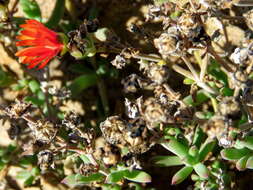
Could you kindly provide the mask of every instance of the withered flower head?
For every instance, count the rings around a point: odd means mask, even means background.
[[[39,120],[34,123],[28,122],[28,125],[32,131],[33,135],[35,141],[38,141],[44,144],[49,144],[54,138],[58,130],[56,126],[52,123],[49,121],[41,120]]]
[[[165,82],[166,82],[169,77],[169,68],[165,65],[159,65],[156,63],[150,63],[150,64],[147,70],[145,71],[148,77],[151,80],[155,83],[157,84],[161,84]]]
[[[99,168],[98,167],[94,167],[94,165],[92,164],[86,164],[82,163],[79,167],[78,169],[78,173],[79,173],[85,176],[88,176],[94,173],[97,173]]]
[[[132,102],[126,98],[125,97],[125,102],[126,114],[129,118],[133,119],[139,117],[140,115],[139,110],[137,104],[136,104]]]
[[[71,112],[65,115],[63,121],[62,119],[62,123],[65,127],[66,125],[66,128],[70,129],[74,129],[78,127],[81,123],[81,119],[78,115],[73,112]]]
[[[250,10],[244,14],[243,15],[245,19],[246,23],[250,30],[253,30],[253,10],[252,9]]]
[[[100,124],[100,128],[106,141],[109,143],[114,145],[120,148],[126,148],[131,152],[137,153],[141,153],[145,152],[149,149],[152,144],[151,140],[152,138],[148,135],[148,131],[145,125],[145,123],[142,119],[143,122],[138,122],[138,120],[135,122],[129,123],[122,119],[118,116],[112,116],[108,118],[105,121]]]
[[[125,129],[127,124],[126,121],[125,121],[118,116],[112,116],[108,118],[105,121],[100,124],[100,128],[107,142],[108,142],[111,144],[122,144],[123,139],[122,136],[123,134],[120,132],[123,131]]]
[[[234,63],[239,64],[243,64],[247,58],[248,56],[248,50],[249,52],[248,48],[236,48],[232,54],[231,54],[230,58]]]
[[[54,168],[54,157],[53,153],[49,150],[42,150],[44,151],[40,151],[37,155],[38,161],[39,166],[40,164],[40,168],[42,171],[43,172],[49,169],[50,168]]]
[[[168,31],[161,34],[159,38],[155,38],[154,40],[154,44],[156,48],[157,48],[159,52],[165,59],[169,57],[170,56],[180,56],[182,53],[182,43],[180,40],[180,38],[177,31],[178,30],[173,27],[171,27]],[[172,31],[169,30],[174,30],[174,32]]]
[[[144,102],[142,98],[139,98],[138,100],[139,110],[141,110],[141,112],[142,116],[147,123],[149,128],[153,128],[157,127],[158,124],[163,123],[167,123],[170,121],[172,121],[172,118],[166,107],[155,99],[156,98],[149,97],[151,98],[146,99]]]
[[[117,68],[117,69],[121,69],[125,67],[126,65],[130,63],[130,60],[126,59],[123,55],[119,54],[121,55],[116,55],[115,59],[112,61],[111,60],[111,64]]]
[[[20,118],[28,111],[31,106],[31,104],[18,99],[17,100],[16,98],[15,103],[14,103],[5,109],[5,113],[11,118],[16,119]]]
[[[124,86],[124,92],[126,93],[130,93],[128,92],[134,93],[138,91],[140,89],[148,86],[150,82],[149,82],[146,80],[142,78],[136,74],[132,74],[128,76],[121,81],[121,82]]]
[[[178,27],[179,29],[182,34],[188,37],[189,37],[190,34],[193,29],[197,28],[198,24],[198,23],[195,17],[190,13],[186,13],[182,14],[179,18],[178,23],[177,21]]]
[[[234,97],[224,97],[219,104],[219,111],[221,115],[229,119],[240,119],[242,114],[241,111],[240,102]]]

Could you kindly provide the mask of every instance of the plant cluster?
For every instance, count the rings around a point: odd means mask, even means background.
[[[34,0],[14,0],[14,2],[0,1],[0,44],[8,55],[22,64],[19,69],[25,73],[19,77],[11,68],[3,64],[0,69],[0,86],[3,90],[10,89],[18,94],[14,101],[6,102],[0,107],[2,121],[11,123],[7,133],[13,143],[7,147],[0,147],[0,189],[16,189],[12,183],[8,172],[14,166],[23,169],[15,175],[15,180],[22,180],[24,186],[38,186],[42,189],[45,176],[52,175],[65,189],[98,189],[109,190],[132,189],[168,189],[170,184],[186,189],[210,190],[246,189],[249,181],[240,176],[253,169],[253,116],[252,112],[253,102],[253,21],[252,2],[248,0],[229,1],[225,0],[156,0],[149,2],[130,1],[134,4],[144,4],[146,8],[145,21],[132,23],[126,29],[150,49],[132,44],[131,39],[124,41],[108,26],[103,27],[102,19],[99,15],[100,1],[90,7],[95,9],[85,16],[80,7],[80,13],[77,6],[86,4],[72,0],[57,0],[51,16],[46,22],[41,15],[40,5]],[[57,87],[53,82],[59,69],[63,74]],[[86,113],[78,112],[75,100],[87,108]],[[23,17],[14,16],[19,7],[23,12]],[[164,175],[169,183],[157,185],[153,182],[163,183]],[[57,69],[52,67],[58,63]],[[174,167],[168,171],[166,167]]]

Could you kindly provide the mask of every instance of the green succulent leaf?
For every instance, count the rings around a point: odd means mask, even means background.
[[[192,144],[199,148],[200,148],[201,144],[204,140],[206,136],[202,129],[199,127],[197,127],[195,131],[194,138],[193,137],[193,142]]]
[[[137,170],[133,170],[131,171],[127,171],[124,177],[129,180],[134,182],[143,183],[150,183],[151,181],[151,176],[145,172]]]
[[[208,74],[211,74],[216,79],[220,81],[226,86],[228,86],[228,81],[226,73],[224,73],[221,69],[220,65],[216,60],[212,59],[211,60],[211,64],[208,65],[208,69],[207,70]]]
[[[252,169],[253,169],[253,156],[250,156],[247,161],[246,166],[247,168]]]
[[[239,159],[236,163],[236,168],[241,171],[246,169],[247,165],[247,162],[250,156],[246,155],[248,156],[245,156]]]
[[[195,159],[198,158],[199,154],[199,149],[195,146],[191,146],[193,147],[190,147],[189,151],[189,155],[193,157],[195,157]]]
[[[174,185],[178,184],[185,180],[191,173],[193,171],[193,167],[189,166],[186,166],[181,169],[173,176],[171,184]]]
[[[116,183],[122,180],[126,174],[127,170],[120,170],[122,171],[118,171],[110,173],[107,177],[106,181],[109,183]]]
[[[189,148],[181,143],[175,140],[171,140],[167,143],[166,141],[166,143],[162,143],[162,146],[168,150],[175,154],[182,159],[183,158],[187,156],[188,154],[188,152]]]
[[[36,93],[42,89],[40,89],[40,85],[36,80],[32,80],[28,83],[29,89],[32,91],[30,92]]]
[[[207,94],[204,90],[199,90],[197,93],[196,97],[196,101],[194,103],[192,96],[193,95],[190,95],[184,98],[183,101],[185,104],[193,106],[197,106],[200,105],[206,101],[210,99],[209,98]]]
[[[94,173],[96,174],[91,174],[90,176],[76,175],[76,179],[77,181],[85,184],[85,183],[89,183],[95,181],[102,181],[100,180],[104,179],[105,176],[103,174],[99,173]]]
[[[184,164],[192,166],[196,164],[197,162],[198,164],[198,157],[195,157],[190,155],[186,155],[182,160]]]
[[[244,139],[239,142],[240,145],[241,143],[241,145],[250,149],[253,150],[253,136],[246,136]]]
[[[20,0],[20,5],[26,17],[31,19],[35,19],[39,21],[41,21],[41,13],[40,8],[36,1],[34,0]]]
[[[62,183],[63,183],[71,187],[78,186],[76,185],[81,185],[82,183],[81,182],[76,180],[76,174],[71,174],[73,175],[70,175],[64,178],[61,182]]]
[[[183,165],[183,163],[179,157],[177,156],[157,156],[153,158],[152,161],[157,165],[161,167],[165,167],[174,166]]]
[[[30,175],[31,177],[31,173],[28,171],[25,170],[18,172],[16,178],[19,179],[25,179],[29,177]]]
[[[26,96],[24,100],[27,102],[29,102],[33,104],[38,106],[42,106],[45,102],[44,100],[40,100],[39,98],[30,96],[27,96],[27,98]]]
[[[195,83],[195,81],[189,78],[185,78],[183,82],[183,83],[187,85],[191,85]]]
[[[75,79],[72,83],[73,84],[70,84],[69,88],[71,91],[73,95],[74,96],[78,95],[80,92],[87,88],[92,86],[96,84],[97,80],[97,77],[95,73],[91,74],[88,74],[82,75]]]
[[[194,165],[194,169],[197,174],[202,178],[207,179],[209,175],[209,171],[205,165],[201,163],[197,163],[199,164]]]
[[[31,186],[33,183],[35,179],[35,177],[31,175],[31,176],[28,177],[24,182],[24,186]]]
[[[94,173],[96,174],[92,174],[89,176],[85,176],[78,174],[76,174],[70,175],[63,179],[62,182],[63,183],[72,187],[77,186],[75,185],[87,184],[95,181],[99,181],[103,180],[105,176],[99,173]]]
[[[61,19],[64,13],[65,9],[65,0],[57,0],[53,11],[50,18],[49,19],[46,24],[47,27],[51,28],[57,26]]]
[[[0,171],[5,167],[6,163],[3,162],[1,158],[0,160]]]
[[[216,144],[216,141],[210,141],[212,142],[206,141],[201,147],[199,153],[199,160],[202,161],[203,161],[208,154],[208,153],[212,151]]]
[[[88,164],[92,163],[89,158],[85,155],[81,155],[78,157],[80,157],[82,161],[86,164]]]
[[[227,148],[228,149],[223,149],[221,152],[222,159],[223,158],[227,160],[238,160],[246,155],[250,152],[249,149],[243,148],[243,149]]]
[[[232,96],[234,92],[233,90],[228,87],[224,87],[220,89],[221,94],[224,96]]]

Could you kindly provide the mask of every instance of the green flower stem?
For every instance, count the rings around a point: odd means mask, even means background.
[[[65,7],[68,12],[73,20],[76,20],[77,16],[77,11],[74,3],[73,0],[65,0]]]
[[[106,176],[106,178],[109,174],[102,170],[99,170],[98,172]]]
[[[194,77],[194,79],[198,86],[202,88],[209,93],[217,95],[218,93],[217,91],[209,86],[205,83],[201,81],[198,74],[188,59],[188,57],[187,59],[184,55],[182,58],[182,59],[185,63],[193,75]]]
[[[206,84],[205,83],[200,81],[197,74],[195,70],[191,65],[192,64],[188,64],[190,62],[184,58],[187,62],[187,65],[191,68],[188,68],[195,73],[195,77],[194,78],[193,73],[190,72],[175,64],[172,65],[171,68],[178,73],[182,75],[195,81],[199,87],[200,87],[207,91],[208,93],[215,94],[215,95],[218,94],[217,91],[210,87]],[[136,54],[138,55],[133,55],[133,58],[146,60],[149,61],[158,62],[165,61],[158,57],[142,54]],[[197,76],[197,80],[196,81],[196,77],[195,79],[196,75]]]
[[[144,54],[139,54],[137,55],[133,55],[132,57],[136,59],[140,59],[148,61],[158,62],[165,61],[160,58],[155,56],[152,56]],[[193,80],[194,80],[194,78],[190,72],[177,65],[173,64],[171,67],[173,70],[182,75]]]
[[[215,113],[218,112],[218,104],[216,99],[215,98],[211,98],[212,107],[213,107]]]
[[[175,64],[174,63],[171,67],[174,71],[190,79],[195,81],[195,79],[191,73],[192,72],[190,72]]]
[[[208,58],[210,58],[208,54],[206,54],[205,58],[202,62],[201,67],[200,77],[200,81],[203,81],[207,70],[207,67],[209,63],[210,59]]]
[[[97,85],[101,99],[103,107],[105,114],[105,116],[108,116],[110,111],[109,106],[108,98],[107,96],[106,87],[104,81],[100,78],[102,77],[98,76],[98,80]],[[96,59],[94,55],[92,58],[91,56],[91,62],[95,70],[96,69],[97,69]]]
[[[200,74],[199,78],[201,82],[202,81],[203,82],[205,74],[206,74],[207,68],[209,61],[210,61],[209,56],[207,53],[204,58],[204,59],[201,58],[200,51],[198,50],[196,51],[194,51],[194,56],[199,65],[201,70],[200,69]]]
[[[182,59],[185,63],[193,75],[195,80],[195,81],[199,80],[199,76],[197,72],[194,68],[190,62],[187,57],[183,56],[181,57]]]
[[[49,101],[49,97],[48,88],[46,88],[45,97],[47,107],[48,115],[49,120],[52,120],[53,118],[53,112],[51,108],[50,102]],[[49,67],[44,68],[46,69],[46,73],[45,71],[47,83],[49,83],[50,79],[50,74]]]
[[[149,61],[158,62],[162,61],[163,60],[159,57],[149,55],[143,54],[139,54],[135,55],[132,55],[133,58],[137,59],[141,59]]]

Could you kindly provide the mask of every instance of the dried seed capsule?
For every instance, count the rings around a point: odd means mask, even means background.
[[[11,126],[7,131],[9,138],[12,140],[16,139],[16,137],[20,134],[21,130],[21,127],[18,125],[11,124]]]
[[[49,169],[50,168],[54,168],[54,158],[53,153],[49,150],[42,150],[44,151],[40,151],[37,155],[38,159],[38,163],[40,166],[40,168],[42,171],[43,172]]]
[[[169,113],[167,108],[162,104],[157,101],[157,100],[153,98],[149,98],[143,102],[144,101],[140,98],[139,97],[138,102],[139,110],[141,110],[141,114],[144,119],[148,124],[148,127],[151,128],[157,127],[158,124],[163,123],[167,123],[170,121],[172,121],[172,118]]]
[[[231,54],[230,58],[233,62],[237,64],[241,64],[245,63],[246,60],[248,56],[248,50],[249,52],[248,48],[236,48],[232,54]]]
[[[105,121],[100,124],[100,128],[106,141],[118,147],[119,148],[127,148],[130,152],[137,153],[142,153],[147,151],[153,144],[151,136],[150,136],[143,120],[134,120],[133,122],[129,123],[128,123],[119,117],[117,116],[112,116],[108,118]]]
[[[129,118],[133,119],[139,117],[140,115],[138,108],[138,107],[135,103],[131,102],[126,98],[125,97],[125,102],[126,114]]]
[[[29,103],[27,103],[18,99],[15,102],[4,110],[7,115],[12,118],[15,119],[21,118],[29,109],[31,106],[31,104]]]
[[[78,115],[73,112],[69,112],[71,113],[66,114],[63,120],[62,119],[62,124],[68,128],[68,129],[72,129],[72,130],[78,127],[79,124],[80,126],[81,120],[80,116],[79,118]]]
[[[157,84],[161,84],[165,82],[166,82],[169,77],[169,68],[167,66],[163,65],[162,66],[155,63],[151,63],[149,66],[149,69],[146,70],[146,73],[149,78],[154,82]]]
[[[103,154],[102,159],[105,165],[106,164],[108,166],[112,166],[117,164],[120,160],[120,150],[116,147],[107,143],[106,144],[103,148]]]
[[[234,97],[224,97],[221,101],[219,105],[219,111],[221,115],[229,119],[233,119],[232,120],[236,119],[240,119],[240,118],[242,114],[241,112],[240,105],[239,101]]]
[[[32,131],[34,139],[44,144],[49,144],[54,138],[58,130],[57,129],[55,125],[49,121],[41,120],[39,120],[35,123],[30,123],[29,121],[28,125]]]
[[[148,81],[147,81],[143,79],[139,76],[135,74],[132,74],[128,76],[121,81],[121,82],[124,86],[124,92],[127,93],[131,92],[134,93],[138,91],[140,89],[146,86],[148,86]]]
[[[111,144],[124,144],[124,139],[121,137],[123,136],[122,132],[126,127],[127,123],[122,119],[118,116],[112,116],[108,118],[105,121],[100,124],[100,128],[107,142],[108,142]]]
[[[154,40],[154,44],[155,46],[158,50],[161,55],[165,58],[167,58],[169,56],[179,56],[181,53],[181,43],[178,36],[174,34],[168,33],[170,32],[164,32],[166,33],[162,33],[159,38],[155,38]]]
[[[246,23],[249,28],[249,29],[253,31],[253,9],[250,10],[244,14],[243,15],[245,19]]]
[[[183,14],[179,17],[178,22],[177,21],[178,27],[180,32],[187,37],[189,37],[192,32],[192,30],[196,29],[198,27],[198,23],[196,17],[189,13],[185,13]]]
[[[117,55],[113,61],[111,61],[111,64],[117,68],[117,69],[121,69],[125,67],[126,65],[130,63],[130,61],[124,57],[124,56],[120,54],[121,55]]]
[[[97,172],[99,168],[100,167],[94,167],[94,165],[92,164],[86,164],[82,163],[78,169],[78,173],[79,173],[85,176],[88,176],[92,174]]]
[[[48,89],[48,93],[52,95],[53,96],[55,96],[62,100],[70,97],[71,95],[71,91],[68,89],[64,87],[59,89],[55,88],[57,87],[50,86]]]

